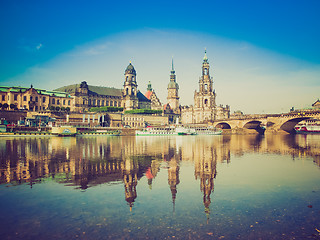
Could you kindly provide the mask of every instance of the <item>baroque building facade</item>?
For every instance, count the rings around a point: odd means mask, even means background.
[[[10,87],[0,86],[0,101],[2,108],[6,104],[8,109],[14,107],[14,109],[23,109],[31,111],[44,111],[50,108],[50,107],[69,108],[70,111],[74,111],[74,100],[71,95],[65,92],[61,91],[53,91],[34,88],[31,84],[31,88],[21,87]]]
[[[86,81],[84,81],[79,84],[75,84],[66,86],[56,89],[56,91],[66,92],[71,95],[74,99],[74,112],[83,112],[87,111],[92,107],[123,107],[124,110],[128,110],[145,108],[150,109],[151,107],[151,101],[144,96],[137,88],[136,71],[130,61],[130,63],[125,70],[125,78],[124,85],[123,89],[118,89],[116,88],[88,85]]]
[[[194,96],[194,106],[186,106],[182,107],[181,112],[181,122],[185,124],[204,123],[210,122],[219,119],[229,118],[230,114],[230,108],[227,104],[225,107],[221,105],[217,106],[216,101],[216,93],[214,89],[213,83],[213,79],[210,75],[210,67],[208,59],[205,50],[205,55],[203,59],[202,68],[202,75],[199,79],[199,91],[195,91]]]

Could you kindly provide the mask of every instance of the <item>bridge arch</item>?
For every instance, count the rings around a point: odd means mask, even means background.
[[[244,124],[243,128],[250,129],[256,129],[261,126],[261,123],[263,122],[256,120],[252,120],[254,121],[250,121]]]
[[[296,131],[294,129],[295,126],[300,122],[307,119],[309,119],[312,117],[296,117],[298,118],[294,118],[287,121],[283,123],[280,127],[280,129],[285,131],[289,133],[296,133]]]
[[[244,124],[243,128],[249,129],[253,129],[257,131],[258,133],[263,134],[264,134],[265,128],[262,127],[262,122],[258,120],[254,120],[250,121]]]
[[[216,128],[225,129],[231,129],[231,126],[227,123],[225,122],[221,122],[219,123],[215,126]]]

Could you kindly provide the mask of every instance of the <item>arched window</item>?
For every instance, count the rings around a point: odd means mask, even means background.
[[[129,93],[129,91],[128,87],[127,89],[126,87],[126,95],[129,95],[128,91]]]
[[[126,76],[126,81],[128,81],[128,76]]]
[[[205,99],[204,102],[205,105],[209,104],[208,103],[208,99]]]
[[[132,76],[131,81],[134,81],[134,76]]]
[[[204,86],[205,91],[209,90],[208,89],[208,85],[206,83]]]
[[[207,75],[208,73],[208,69],[206,67],[204,70],[204,75]]]

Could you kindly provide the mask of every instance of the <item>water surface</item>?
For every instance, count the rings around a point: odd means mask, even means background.
[[[320,135],[283,135],[259,136],[253,135],[235,136],[168,136],[142,137],[81,136],[72,138],[46,137],[0,137],[0,220],[1,224],[0,239],[208,239],[320,239]]]

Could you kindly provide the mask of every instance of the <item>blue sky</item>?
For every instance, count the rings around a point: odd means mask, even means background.
[[[89,84],[121,88],[123,83],[123,73],[130,60],[137,70],[139,89],[144,93],[148,80],[151,82],[162,102],[166,102],[166,89],[169,78],[172,56],[173,56],[180,90],[181,104],[188,105],[193,103],[193,93],[198,87],[198,79],[201,73],[201,64],[205,46],[212,69],[211,73],[214,78],[218,104],[229,104],[232,111],[241,110],[246,113],[271,112],[287,112],[292,105],[298,108],[308,107],[319,98],[320,82],[320,16],[320,1],[315,0],[295,1],[248,1],[157,1],[37,1],[1,0],[0,5],[0,27],[2,35],[0,39],[0,85],[28,86],[32,83],[36,87],[52,89],[86,80]]]

